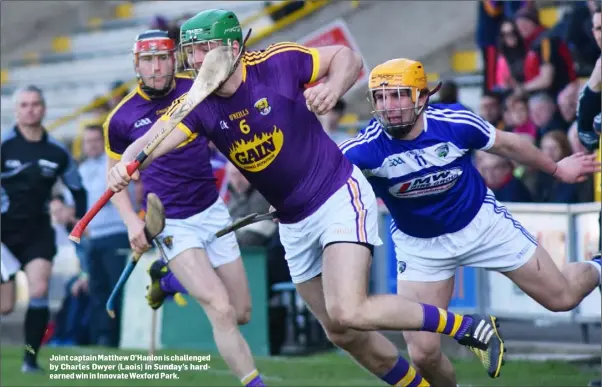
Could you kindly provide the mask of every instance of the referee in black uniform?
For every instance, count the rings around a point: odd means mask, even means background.
[[[29,86],[16,92],[14,98],[15,105],[16,125],[9,130],[3,131],[0,153],[1,161],[1,209],[2,213],[1,240],[3,247],[7,248],[19,262],[28,279],[29,303],[25,319],[25,353],[22,372],[37,372],[42,370],[37,363],[37,354],[44,336],[49,319],[48,285],[52,266],[52,261],[57,251],[54,232],[49,213],[49,204],[53,187],[59,178],[72,192],[75,202],[75,211],[73,221],[83,216],[87,207],[87,196],[75,163],[67,149],[60,143],[49,135],[42,124],[45,113],[45,101],[41,90],[34,86]],[[0,310],[3,314],[12,312],[15,301],[15,283],[13,274],[9,279],[0,285]]]

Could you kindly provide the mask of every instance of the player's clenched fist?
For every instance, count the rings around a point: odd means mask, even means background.
[[[307,107],[316,114],[321,115],[325,114],[333,108],[338,100],[339,96],[327,85],[323,83],[318,84],[309,88],[304,91],[304,96],[306,100]]]
[[[112,167],[109,171],[107,175],[107,184],[108,188],[115,192],[119,192],[125,188],[126,188],[131,178],[132,180],[138,180],[139,176],[139,172],[135,171],[130,177],[127,171],[127,167],[125,163],[120,161]]]

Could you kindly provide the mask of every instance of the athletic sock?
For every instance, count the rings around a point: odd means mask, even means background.
[[[410,365],[404,358],[400,356],[394,367],[385,375],[381,379],[391,386],[404,387],[426,387],[431,385],[416,372],[415,368]]]
[[[37,356],[48,325],[49,317],[49,310],[48,306],[32,306],[30,305],[26,313],[25,322],[25,346],[26,344],[24,361],[31,365],[37,364]]]
[[[422,331],[426,331],[443,334],[459,339],[462,338],[470,326],[473,320],[470,316],[466,316],[450,312],[444,309],[439,308],[432,305],[422,304],[423,308],[423,324]]]
[[[265,387],[265,385],[258,371],[257,370],[253,370],[250,374],[240,380],[244,387]]]
[[[165,292],[170,294],[177,293],[182,293],[187,294],[188,292],[178,280],[173,273],[170,272],[160,279],[160,283],[161,289]]]

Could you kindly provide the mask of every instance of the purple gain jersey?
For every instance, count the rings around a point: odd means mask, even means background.
[[[319,63],[318,51],[292,43],[274,44],[263,51],[245,53],[242,59],[243,82],[234,95],[228,98],[212,95],[190,112],[182,122],[186,133],[193,132],[209,138],[216,146],[243,174],[279,212],[279,218],[282,223],[295,223],[314,213],[328,198],[344,185],[351,174],[353,167],[325,132],[314,113],[308,110],[303,94],[305,85],[316,81]]]
[[[141,179],[144,190],[144,208],[146,208],[146,196],[148,192],[153,192],[159,197],[165,208],[167,218],[176,219],[184,219],[199,213],[211,206],[218,198],[217,186],[210,162],[210,151],[205,137],[190,133],[190,138],[171,152],[157,159],[141,172]],[[172,103],[189,90],[193,81],[189,79],[176,77],[176,86],[168,96],[158,99],[150,99],[139,87],[124,98],[108,117],[104,125],[105,135],[105,150],[111,158],[118,160],[129,145],[148,131],[158,118],[166,112]]]

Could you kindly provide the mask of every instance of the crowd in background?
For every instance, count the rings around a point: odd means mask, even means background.
[[[530,140],[546,154],[556,161],[577,152],[586,152],[577,135],[576,116],[579,93],[600,57],[601,40],[599,2],[594,0],[574,2],[556,25],[548,29],[540,24],[538,8],[533,1],[479,1],[479,18],[477,32],[477,42],[483,53],[484,77],[483,94],[480,101],[478,114],[499,129],[519,134]],[[492,189],[501,202],[577,203],[593,201],[593,178],[582,184],[572,185],[564,184],[545,174],[530,170],[498,156],[479,152],[475,161],[488,186]]]

